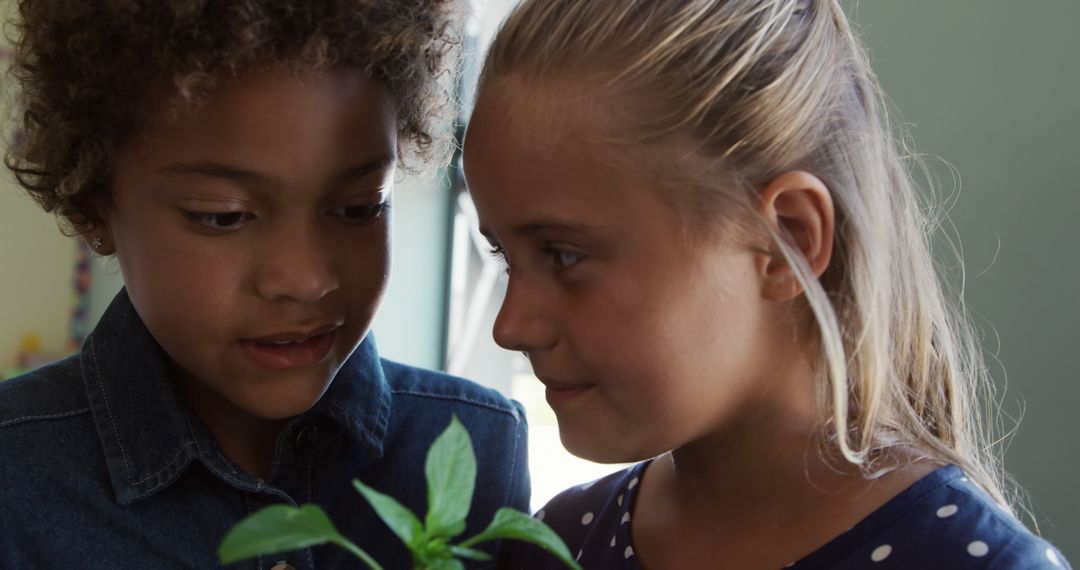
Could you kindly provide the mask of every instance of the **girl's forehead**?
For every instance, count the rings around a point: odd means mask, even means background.
[[[521,211],[522,200],[555,201],[557,194],[551,190],[558,187],[577,189],[573,197],[561,196],[578,208],[587,196],[608,209],[625,201],[619,184],[631,183],[658,198],[664,210],[676,210],[688,230],[706,225],[715,231],[703,232],[720,238],[737,229],[730,223],[712,223],[746,216],[728,206],[729,213],[721,217],[702,210],[702,196],[729,192],[734,183],[726,167],[711,159],[692,135],[676,133],[652,140],[635,136],[635,126],[648,118],[636,115],[645,112],[649,105],[632,96],[608,95],[571,81],[546,81],[517,79],[481,91],[465,142],[465,172],[470,188],[507,206],[501,213]],[[511,198],[510,188],[528,188],[536,191]]]
[[[600,139],[609,135],[617,126],[613,109],[622,105],[615,95],[606,93],[599,89],[590,89],[585,79],[577,76],[538,77],[515,75],[493,81],[482,89],[473,116],[473,121],[494,120],[506,125],[505,134],[513,134],[523,143],[542,146],[570,139]]]
[[[654,141],[637,136],[635,126],[646,118],[637,116],[646,109],[638,97],[624,95],[605,88],[590,89],[585,80],[570,76],[542,80],[534,77],[513,77],[497,80],[482,90],[473,113],[465,141],[465,162],[475,165],[480,154],[487,163],[512,154],[526,155],[531,162],[570,162],[632,173],[664,183],[678,183],[677,165],[699,160],[698,146],[686,136],[672,135]]]
[[[669,170],[671,163],[698,154],[702,146],[696,142],[694,134],[676,131],[653,134],[653,123],[659,114],[672,112],[659,99],[629,85],[616,85],[603,75],[587,72],[562,72],[553,75],[543,76],[518,73],[492,79],[482,86],[470,125],[470,133],[477,124],[486,136],[498,139],[494,144],[516,144],[537,153],[550,153],[562,148],[573,147],[575,152],[617,167],[637,170],[656,167]],[[466,138],[466,157],[469,142]]]
[[[152,182],[170,188],[187,188],[193,193],[232,195],[241,189],[261,195],[324,196],[326,192],[357,188],[392,172],[397,154],[395,107],[383,83],[360,73],[337,72],[305,77],[293,77],[283,73],[245,75],[221,86],[198,108],[171,116],[166,96],[160,97],[145,121],[120,148],[113,167],[114,178],[144,185]]]
[[[141,105],[141,119],[132,134],[134,138],[167,132],[171,135],[177,130],[207,132],[220,130],[223,137],[247,132],[270,131],[279,126],[294,124],[300,126],[318,121],[339,120],[343,112],[365,118],[375,132],[393,138],[396,133],[394,103],[384,83],[352,69],[329,70],[297,74],[281,69],[248,71],[222,81],[192,104],[184,104],[183,87],[170,89],[162,85],[149,90]],[[268,117],[276,117],[268,125],[265,121]]]

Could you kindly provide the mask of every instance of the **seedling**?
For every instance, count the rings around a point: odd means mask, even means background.
[[[456,544],[450,542],[464,531],[473,496],[477,469],[475,455],[469,434],[457,418],[453,417],[449,425],[435,440],[427,454],[425,469],[428,492],[428,512],[423,522],[395,499],[377,491],[354,479],[353,486],[371,505],[378,515],[411,552],[415,570],[464,570],[462,559],[485,561],[491,559],[488,554],[473,547],[484,542],[501,539],[521,540],[535,544],[552,553],[569,568],[581,570],[558,535],[544,523],[512,508],[500,508],[485,530]],[[373,570],[383,570],[379,563],[338,531],[323,509],[313,503],[296,507],[280,504],[264,507],[238,523],[227,533],[218,551],[221,563],[226,564],[257,556],[284,552],[330,543],[349,551]]]

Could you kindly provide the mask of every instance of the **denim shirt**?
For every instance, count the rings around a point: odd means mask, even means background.
[[[0,384],[0,568],[98,568],[121,569],[218,568],[217,547],[231,526],[265,505],[317,503],[345,535],[388,569],[411,568],[410,554],[353,488],[353,477],[397,499],[422,518],[428,501],[423,465],[430,444],[456,414],[471,434],[478,462],[476,491],[463,539],[484,529],[500,506],[527,510],[530,490],[526,457],[526,423],[522,408],[496,392],[453,377],[380,359],[370,334],[346,362],[324,395],[311,410],[289,421],[278,438],[268,478],[260,480],[226,458],[203,423],[181,404],[170,385],[166,358],[122,290],[77,355]],[[239,562],[229,568],[361,568],[360,561],[337,547],[326,545]],[[479,569],[493,563],[467,563]],[[497,544],[484,549],[494,555]]]

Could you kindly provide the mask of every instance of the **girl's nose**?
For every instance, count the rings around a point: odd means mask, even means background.
[[[333,245],[320,237],[315,230],[284,233],[277,239],[272,240],[271,247],[263,250],[263,259],[256,261],[257,271],[255,283],[258,294],[263,298],[270,301],[289,300],[307,303],[317,301],[338,288],[340,281],[334,262],[336,255]]]
[[[545,307],[539,295],[530,295],[525,287],[515,284],[515,280],[511,277],[505,296],[493,326],[493,336],[496,343],[506,349],[528,353],[550,348],[556,344],[557,337],[552,314]]]

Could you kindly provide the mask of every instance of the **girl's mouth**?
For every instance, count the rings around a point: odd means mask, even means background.
[[[545,396],[547,401],[552,408],[556,408],[567,405],[578,399],[589,392],[595,386],[592,384],[567,384],[551,383],[545,382],[546,387]]]
[[[310,366],[319,362],[325,358],[333,344],[337,329],[335,328],[326,332],[296,339],[278,338],[252,339],[244,339],[240,341],[245,353],[253,363],[262,368],[275,371],[292,369]]]

